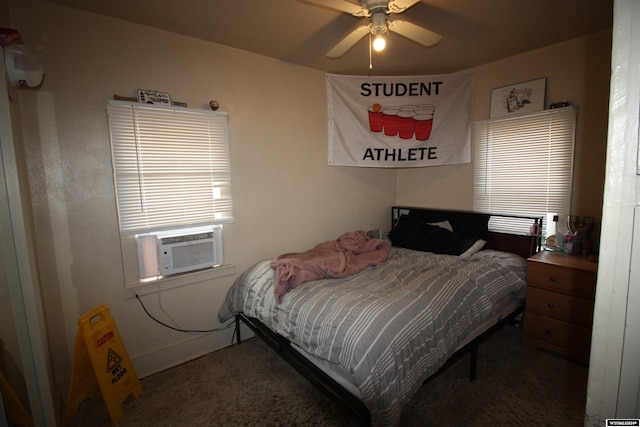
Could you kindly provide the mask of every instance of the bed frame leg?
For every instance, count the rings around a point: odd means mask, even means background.
[[[471,360],[470,365],[470,381],[474,381],[476,379],[477,373],[478,348],[478,344],[477,343],[473,345],[472,345],[471,349],[470,360]]]
[[[240,320],[241,320],[239,315],[236,315],[235,318],[235,331],[234,333],[236,337],[236,343],[239,344],[241,343],[241,337],[240,332],[241,334],[240,327]]]

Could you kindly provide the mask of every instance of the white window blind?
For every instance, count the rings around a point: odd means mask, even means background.
[[[491,120],[476,122],[474,128],[475,158],[474,193],[474,210],[491,213],[502,213],[544,216],[548,213],[569,213],[570,208],[572,184],[576,113],[573,106],[569,106],[511,118]],[[492,228],[498,231],[512,231],[514,227],[509,224],[494,224]]]
[[[226,113],[182,108],[171,108],[124,102],[110,101],[108,111],[116,192],[121,232],[126,235],[142,231],[184,226],[233,222],[232,208],[230,162],[228,143],[228,122]]]

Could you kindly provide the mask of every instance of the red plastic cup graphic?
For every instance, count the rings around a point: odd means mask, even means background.
[[[413,138],[415,125],[414,124],[414,120],[415,112],[406,110],[402,110],[397,113],[398,125],[398,131],[400,139],[409,139]]]
[[[435,106],[432,104],[420,104],[414,109],[417,111],[422,111],[429,112],[433,113],[435,110]]]
[[[373,132],[382,132],[383,128],[383,112],[378,109],[374,107],[370,107],[368,110],[368,114],[370,129]]]
[[[413,118],[415,131],[415,135],[417,140],[422,141],[429,140],[432,129],[433,121],[433,114],[416,114]]]
[[[383,122],[384,134],[388,136],[394,136],[398,134],[398,118],[397,113],[398,115],[399,109],[397,108],[386,108],[382,110],[383,116]]]

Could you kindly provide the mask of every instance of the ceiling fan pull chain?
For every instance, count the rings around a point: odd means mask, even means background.
[[[372,65],[372,35],[370,31],[369,34],[369,70],[372,70],[373,66]]]

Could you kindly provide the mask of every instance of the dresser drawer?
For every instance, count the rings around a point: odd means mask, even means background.
[[[533,286],[550,290],[556,292],[561,292],[565,294],[573,295],[588,299],[594,299],[597,275],[593,272],[568,268],[553,265],[534,262],[528,262],[528,277],[527,282]]]
[[[529,286],[526,292],[526,296],[525,309],[528,311],[581,326],[590,329],[592,324],[594,304],[592,300],[574,297],[564,294],[549,291]]]
[[[572,353],[588,357],[590,350],[591,330],[586,328],[575,325],[527,311],[524,317],[524,326],[523,330],[524,336],[543,343],[549,344]]]

